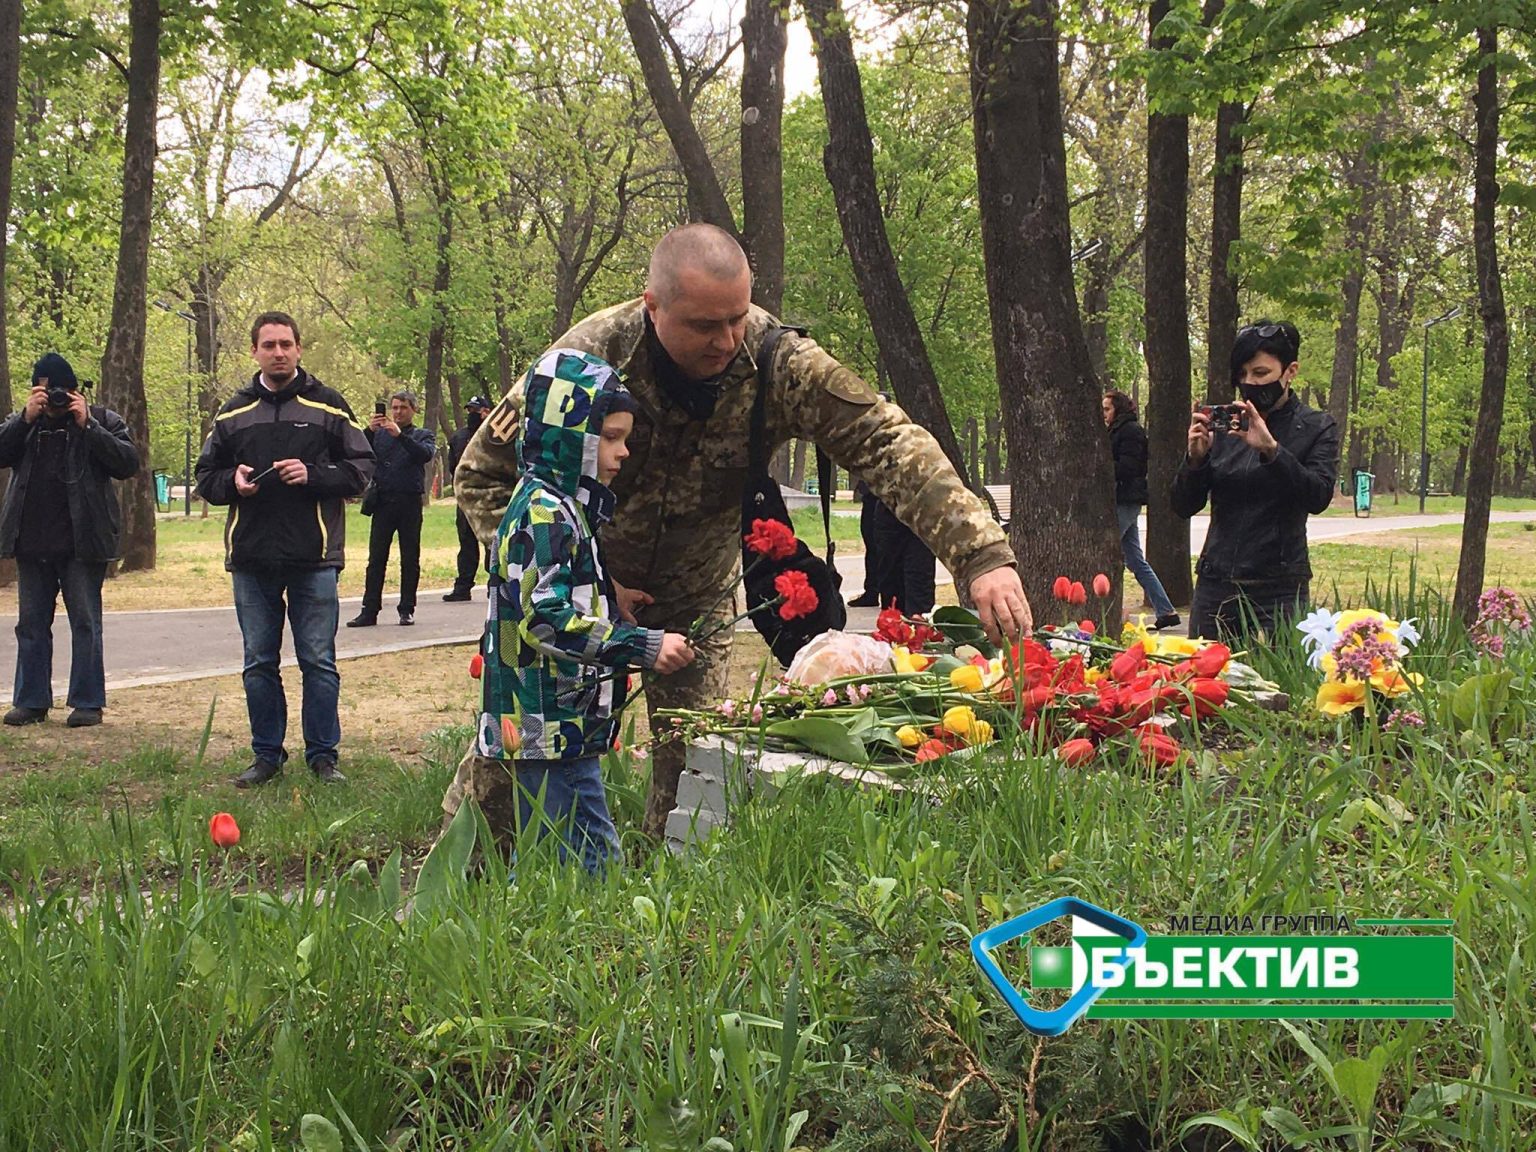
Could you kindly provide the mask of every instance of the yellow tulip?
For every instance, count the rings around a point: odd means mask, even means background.
[[[934,658],[909,652],[904,646],[894,646],[892,650],[893,669],[897,672],[903,674],[912,674],[924,672],[933,664]]]
[[[1409,691],[1411,687],[1422,683],[1423,677],[1416,673],[1406,673],[1396,666],[1390,668],[1374,671],[1370,679],[1371,687],[1387,696],[1396,697]]]
[[[964,737],[968,746],[977,746],[991,743],[994,739],[994,731],[992,725],[986,721],[976,720],[972,724],[968,733]]]
[[[911,725],[902,725],[895,733],[897,739],[904,748],[914,748],[923,743],[924,737],[919,729]]]
[[[950,683],[956,690],[972,694],[981,692],[984,686],[985,680],[981,669],[975,665],[968,664],[955,668],[950,673]]]
[[[1103,670],[1095,667],[1088,667],[1084,673],[1084,680],[1087,685],[1093,685],[1103,678],[1105,674]]]
[[[1320,685],[1316,700],[1316,708],[1327,714],[1337,716],[1364,707],[1369,689],[1365,683],[1357,681],[1339,681],[1329,680]]]
[[[1195,655],[1204,645],[1201,641],[1190,638],[1159,634],[1156,638],[1156,647],[1152,650],[1161,655],[1188,657]]]
[[[974,710],[968,706],[956,706],[948,709],[943,716],[942,725],[946,730],[964,738],[978,722]]]

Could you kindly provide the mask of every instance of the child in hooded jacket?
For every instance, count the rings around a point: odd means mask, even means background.
[[[552,829],[562,836],[561,860],[575,852],[588,872],[596,872],[619,850],[617,833],[606,803],[599,758],[613,743],[616,715],[631,666],[670,674],[689,664],[695,654],[685,637],[624,622],[614,584],[605,571],[596,532],[612,517],[616,499],[608,486],[628,455],[625,443],[634,423],[635,402],[609,363],[580,351],[556,348],[545,354],[525,377],[521,453],[523,472],[496,535],[489,570],[489,607],[481,648],[484,664],[477,750],[481,756],[512,761],[517,787],[520,832],[536,822],[539,836]]]

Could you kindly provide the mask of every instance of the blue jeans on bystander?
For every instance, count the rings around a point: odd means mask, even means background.
[[[68,557],[20,556],[16,558],[18,578],[17,658],[12,701],[18,707],[46,710],[53,704],[52,675],[53,638],[52,631],[58,597],[62,593],[71,633],[71,662],[67,702],[72,709],[104,709],[105,697],[101,591],[107,564]]]
[[[1140,543],[1138,520],[1140,506],[1133,504],[1117,504],[1117,516],[1125,565],[1131,571],[1151,602],[1157,618],[1173,615],[1175,610],[1157,575],[1146,559]]]
[[[286,567],[267,569],[243,569],[232,572],[236,612],[244,643],[243,680],[252,735],[251,748],[257,758],[280,766],[286,759],[287,706],[279,668],[285,611],[293,630],[295,655],[302,675],[302,724],[306,761],[312,766],[318,757],[336,758],[341,736],[338,709],[340,680],[335,661],[335,639],[339,618],[338,569]]]
[[[535,840],[552,831],[561,838],[558,850],[560,862],[567,863],[572,853],[576,853],[588,873],[598,873],[608,862],[620,860],[620,841],[606,802],[599,757],[589,757],[572,760],[515,760],[518,806],[518,827],[519,839],[536,822]]]

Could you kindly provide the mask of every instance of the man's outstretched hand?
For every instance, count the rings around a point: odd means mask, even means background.
[[[975,578],[970,584],[969,593],[978,616],[991,642],[998,645],[1015,642],[1030,635],[1033,627],[1032,613],[1017,571],[1011,567],[1000,567]]]

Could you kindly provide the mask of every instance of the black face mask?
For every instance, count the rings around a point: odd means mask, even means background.
[[[1278,380],[1262,385],[1238,384],[1238,391],[1243,399],[1250,402],[1262,413],[1270,411],[1280,402],[1285,390],[1285,385]]]
[[[477,411],[467,413],[467,427],[472,431],[478,429],[484,418],[483,414]]]

